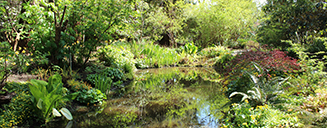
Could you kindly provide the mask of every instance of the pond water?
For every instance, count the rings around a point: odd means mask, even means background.
[[[137,71],[136,74],[135,79],[121,89],[116,89],[108,99],[102,106],[88,107],[80,107],[75,111],[72,112],[74,117],[73,121],[62,120],[60,122],[54,122],[49,125],[49,127],[60,127],[59,124],[63,127],[143,127],[153,128],[158,127],[189,127],[193,128],[202,127],[208,127],[212,128],[219,127],[219,121],[229,109],[229,99],[224,94],[224,89],[219,83],[221,76],[213,68],[191,67],[173,67],[171,68],[147,69]],[[118,96],[117,94],[122,94]]]

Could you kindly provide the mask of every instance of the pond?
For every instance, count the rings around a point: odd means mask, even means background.
[[[72,112],[74,119],[70,122],[62,120],[58,122],[54,122],[49,125],[49,127],[118,127],[146,127],[150,128],[161,127],[191,127],[195,128],[200,127],[207,127],[214,128],[219,126],[219,121],[229,109],[229,99],[225,96],[224,91],[225,90],[219,83],[221,76],[213,68],[193,67],[173,67],[171,68],[147,69],[137,71],[134,80],[127,85],[117,91],[110,93],[112,94],[104,104],[100,106],[88,107],[77,107],[77,110]]]

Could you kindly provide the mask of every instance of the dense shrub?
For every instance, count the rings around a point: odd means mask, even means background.
[[[182,53],[184,52],[178,54],[178,50],[174,48],[170,48],[160,47],[159,45],[155,44],[152,42],[141,42],[139,43],[134,43],[131,45],[125,46],[127,45],[121,44],[116,44],[116,47],[124,47],[125,49],[129,49],[135,55],[135,59],[136,63],[135,64],[137,68],[142,68],[157,67],[170,66],[178,64],[182,58],[186,56],[186,53]],[[194,46],[193,49],[195,48]]]
[[[305,101],[304,101],[302,106],[301,107],[301,108],[306,110],[310,112],[317,113],[325,113],[323,112],[326,107],[327,109],[327,92],[326,94],[327,89],[326,88],[322,88],[320,89],[315,90],[315,92],[316,94],[308,96]]]
[[[247,101],[244,102],[239,104],[235,103],[232,105],[230,110],[226,116],[223,120],[223,122],[222,126],[227,128],[228,127],[238,127],[242,128],[255,127],[301,127],[302,125],[303,124],[299,123],[299,119],[294,115],[273,108],[272,106],[266,105],[252,107]]]
[[[91,85],[90,85],[86,83],[81,83],[81,82],[74,79],[70,80],[67,81],[67,82],[69,89],[75,92],[83,91],[84,90],[88,90],[92,89]]]
[[[105,94],[104,94],[98,89],[93,88],[89,90],[83,90],[79,92],[81,93],[77,96],[76,100],[81,103],[88,105],[91,105],[99,103],[100,104],[102,103],[104,99],[107,99]]]
[[[311,39],[308,39],[308,37],[317,36],[326,36],[326,13],[327,11],[325,7],[326,3],[319,0],[302,0],[292,1],[268,0],[267,4],[266,4],[261,8],[265,15],[266,20],[259,29],[257,38],[258,42],[272,46],[281,48],[285,49],[291,46],[286,43],[280,40],[297,40],[297,43],[308,43],[312,41]]]
[[[106,46],[98,50],[99,56],[99,60],[103,62],[104,62],[105,65],[108,66],[112,67],[117,68],[123,72],[124,73],[131,73],[136,69],[135,64],[134,55],[129,51],[123,48],[118,48],[111,46]]]
[[[199,64],[197,65],[213,66],[213,65],[217,67],[221,67],[225,63],[229,61],[233,58],[232,53],[232,52],[229,48],[222,46],[213,46],[215,47],[210,47],[202,49],[198,54],[199,56],[195,57],[199,60]]]
[[[102,1],[92,0],[87,1],[69,1],[61,2],[57,1],[49,2],[36,2],[32,4],[24,4],[23,9],[24,7],[24,14],[21,14],[23,19],[18,21],[24,23],[28,23],[27,27],[22,27],[28,29],[30,36],[27,37],[32,41],[29,42],[30,50],[34,52],[40,52],[43,54],[48,54],[51,61],[56,64],[59,64],[71,55],[73,61],[77,60],[78,64],[85,64],[92,57],[92,53],[96,50],[98,46],[102,46],[104,41],[105,42],[112,39],[115,32],[124,29],[128,24],[125,19],[134,14],[135,10],[132,10],[134,4],[130,1],[100,0]],[[110,6],[110,8],[106,7]]]
[[[114,81],[112,82],[116,82],[125,80],[125,76],[119,69],[110,67],[106,67],[105,69],[97,71],[96,74],[88,74],[86,79],[90,84],[95,85],[95,80],[98,76],[100,74],[103,76],[108,77]]]
[[[31,100],[32,96],[32,95],[28,93],[30,92],[25,91],[21,92],[14,97],[9,104],[4,105],[5,109],[1,112],[0,123],[1,124],[0,126],[4,128],[7,127],[19,126],[24,125],[28,125],[34,122],[32,122],[32,120],[34,112],[33,103]]]
[[[225,42],[233,42],[240,38],[249,37],[251,32],[254,30],[254,23],[257,22],[257,16],[261,15],[254,2],[245,0],[237,0],[233,1],[225,0],[215,0],[209,1],[202,2],[192,6],[188,6],[189,8],[185,9],[185,14],[187,18],[187,26],[183,30],[185,38],[190,39],[197,45],[205,48],[214,44],[217,45],[219,44],[224,45]]]
[[[287,56],[285,52],[278,50],[268,51],[263,48],[259,48],[255,50],[247,50],[235,56],[231,61],[227,62],[224,68],[227,74],[225,75],[235,75],[240,74],[243,69],[250,69],[252,65],[249,63],[253,62],[257,63],[262,66],[265,70],[267,70],[268,74],[275,74],[281,76],[285,73],[293,73],[300,70],[300,66],[297,62],[297,60],[291,57]]]
[[[270,51],[266,51],[262,48],[259,48],[255,50],[247,50],[242,53],[235,56],[232,60],[224,64],[223,70],[224,76],[223,80],[223,84],[228,87],[228,94],[229,94],[235,91],[244,92],[252,88],[251,84],[251,80],[250,76],[244,74],[245,71],[251,72],[255,71],[255,67],[253,66],[252,62],[254,62],[261,66],[264,71],[268,77],[273,77],[278,76],[285,77],[297,75],[297,71],[300,71],[300,66],[297,62],[297,60],[287,56],[285,52],[277,50]],[[254,76],[259,76],[258,71]]]
[[[213,47],[210,47],[202,49],[198,54],[202,56],[204,56],[208,58],[211,58],[224,55],[225,54],[231,54],[231,52],[229,48],[222,46],[217,46]]]
[[[42,119],[36,117],[35,112],[35,111],[32,100],[31,100],[33,97],[29,91],[28,86],[28,84],[15,83],[13,82],[11,83],[7,83],[6,87],[4,89],[10,92],[13,92],[17,94],[17,95],[12,98],[10,103],[8,104],[3,105],[4,109],[0,113],[0,127],[4,127],[3,128],[7,127],[22,126],[26,126],[34,124],[41,120]]]
[[[88,105],[92,105],[98,103],[102,103],[105,98],[106,100],[106,95],[102,93],[99,89],[92,88],[91,85],[90,85],[86,83],[87,82],[83,83],[79,81],[73,80],[69,80],[68,83],[68,87],[69,85],[70,89],[76,92],[79,92],[78,97],[77,95],[76,100],[80,103]]]

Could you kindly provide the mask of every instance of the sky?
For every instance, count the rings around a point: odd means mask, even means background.
[[[254,1],[259,3],[257,4],[263,4],[267,1],[265,0],[254,0]]]

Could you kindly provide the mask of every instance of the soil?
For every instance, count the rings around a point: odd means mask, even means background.
[[[19,82],[17,83],[25,82],[29,81],[31,79],[35,79],[38,77],[36,75],[24,74],[20,74],[18,75],[12,75],[8,77],[7,82]]]

